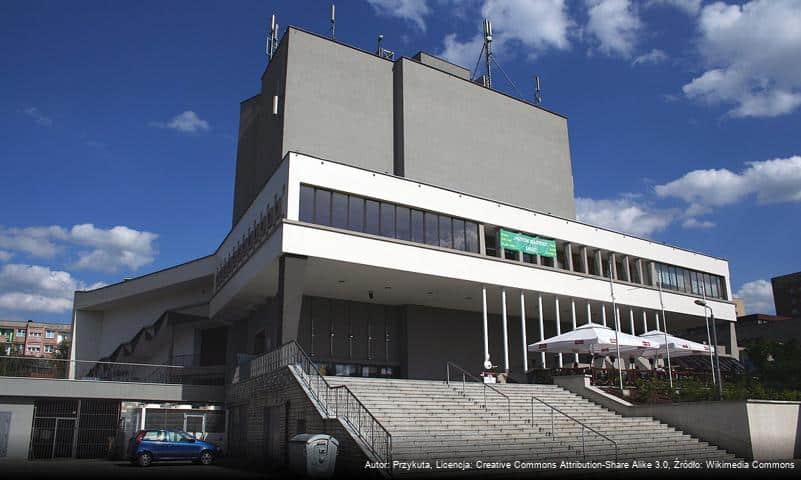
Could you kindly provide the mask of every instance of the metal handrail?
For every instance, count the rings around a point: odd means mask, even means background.
[[[507,403],[507,413],[508,419],[511,419],[511,402],[510,397],[497,389],[491,385],[487,384],[458,365],[450,361],[448,361],[446,365],[446,384],[450,386],[451,384],[451,366],[453,368],[462,374],[462,394],[465,395],[465,387],[466,379],[469,378],[474,381],[479,382],[483,385],[483,408],[487,410],[487,390],[488,388],[506,399]]]
[[[550,408],[551,418],[551,431],[550,435],[555,442],[555,425],[554,412],[556,412],[578,424],[582,427],[581,431],[582,447],[582,455],[586,461],[586,447],[584,437],[584,433],[585,429],[594,433],[606,440],[612,443],[615,449],[615,461],[619,460],[618,459],[619,448],[617,442],[606,435],[598,431],[579,420],[551,405],[536,396],[531,396],[531,423],[533,427],[535,425],[534,416],[534,410],[535,400],[549,408]]]
[[[0,377],[63,379],[122,382],[180,384],[185,380],[182,374],[184,366],[115,362],[88,360],[78,360],[42,357],[8,356],[1,356],[0,361]]]
[[[283,344],[274,350],[251,360],[250,377],[266,374],[284,367],[295,367],[299,369],[299,377],[313,398],[327,415],[335,417],[347,423],[377,459],[388,465],[392,465],[392,435],[346,385],[331,386],[314,362],[295,340]]]

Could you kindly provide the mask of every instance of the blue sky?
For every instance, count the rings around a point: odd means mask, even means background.
[[[497,81],[499,89],[531,99],[535,73],[543,78],[543,105],[568,116],[576,195],[580,219],[730,259],[733,289],[745,296],[751,311],[773,312],[769,278],[801,269],[801,99],[801,1],[792,0],[713,3],[696,0],[531,0],[375,0],[337,2],[337,39],[372,51],[379,33],[385,34],[385,47],[408,57],[423,49],[472,68],[479,53],[481,18],[493,20],[496,57],[517,87]],[[44,2],[27,0],[0,2],[0,206],[0,318],[70,321],[72,291],[147,273],[211,253],[230,228],[239,102],[257,93],[265,63],[264,40],[270,14],[276,11],[282,30],[289,24],[320,33],[328,31],[328,1],[157,2]]]

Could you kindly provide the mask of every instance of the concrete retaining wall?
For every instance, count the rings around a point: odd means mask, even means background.
[[[34,407],[32,402],[20,402],[5,400],[0,401],[0,413],[9,412],[11,417],[8,440],[5,457],[0,457],[0,461],[23,460],[27,459],[29,449],[33,419],[33,413]]]
[[[688,402],[647,405],[635,405],[590,386],[590,376],[554,377],[554,382],[561,387],[627,417],[651,417],[702,440],[718,446],[748,460],[783,460],[801,458],[801,402],[789,402],[761,400]]]

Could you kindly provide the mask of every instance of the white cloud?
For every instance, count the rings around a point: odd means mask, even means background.
[[[493,51],[500,56],[504,55],[509,45],[516,45],[527,51],[527,57],[535,57],[551,49],[565,50],[570,48],[569,36],[574,24],[568,14],[567,7],[564,0],[540,0],[535,2],[523,0],[484,0],[481,10],[482,17],[491,19],[493,27]],[[454,33],[447,34],[443,41],[443,48],[437,55],[457,64],[470,68],[474,67],[483,43],[483,35],[480,22],[476,22],[476,34],[465,41],[459,41]]]
[[[63,251],[70,244],[85,248],[77,252],[78,260],[74,263],[76,268],[113,272],[123,267],[134,270],[153,262],[156,252],[154,243],[158,235],[152,232],[140,231],[124,226],[118,226],[108,229],[98,228],[91,224],[79,224],[68,229],[58,226],[15,228],[0,227],[0,247],[12,251],[21,251],[35,257],[50,258]]]
[[[36,107],[26,107],[21,111],[26,115],[34,120],[38,124],[42,126],[52,126],[53,122],[51,118],[43,113]]]
[[[666,60],[667,56],[665,52],[659,49],[653,49],[649,52],[638,56],[633,60],[632,65],[645,64],[657,64],[662,62]]]
[[[57,239],[62,240],[67,238],[67,232],[60,226],[38,227],[16,228],[7,228],[0,226],[0,247],[5,249],[25,252],[36,257],[47,258],[51,258],[59,251],[59,247],[52,240]]]
[[[734,295],[735,297],[743,299],[745,303],[747,313],[750,314],[756,313],[775,314],[775,306],[773,296],[772,286],[770,282],[764,279],[760,279],[744,283]]]
[[[682,223],[682,227],[688,229],[708,229],[713,228],[717,225],[713,222],[708,220],[699,220],[693,217],[689,217]]]
[[[11,252],[3,250],[0,250],[0,262],[5,262],[9,260],[15,255]]]
[[[203,131],[208,131],[210,128],[208,121],[201,119],[194,111],[188,110],[177,115],[167,122],[151,122],[150,126],[161,128],[173,129],[185,133],[197,133]]]
[[[628,58],[632,56],[641,30],[643,25],[632,3],[628,0],[586,0],[588,20],[585,30],[587,34],[597,42],[597,50],[607,55]]]
[[[682,87],[685,97],[707,104],[720,104],[733,106],[727,113],[734,117],[773,117],[789,113],[801,106],[801,34],[801,3],[797,0],[753,0],[742,5],[730,5],[718,2],[705,6],[701,11],[698,23],[700,34],[699,49],[704,59],[706,71]]]
[[[660,6],[662,5],[674,7],[689,15],[694,16],[700,11],[702,0],[649,0],[646,6]]]
[[[733,204],[750,195],[756,195],[757,201],[762,204],[801,201],[801,156],[746,163],[748,167],[739,173],[735,173],[727,169],[694,170],[673,181],[654,187],[657,196],[678,198],[690,204],[689,215],[696,215],[707,212],[712,208]]]
[[[648,236],[655,232],[663,230],[676,218],[676,213],[671,210],[653,208],[632,198],[623,197],[618,199],[603,199],[599,200],[587,198],[576,198],[577,219],[583,222],[604,227],[638,236]]]
[[[430,13],[430,9],[425,0],[367,0],[377,13],[413,22],[420,30],[425,31],[426,27],[424,17]]]
[[[71,310],[75,290],[93,289],[102,286],[100,283],[89,285],[72,277],[70,273],[63,271],[56,271],[44,266],[18,264],[6,264],[0,271],[0,308],[13,311],[34,311],[52,313],[61,313]]]

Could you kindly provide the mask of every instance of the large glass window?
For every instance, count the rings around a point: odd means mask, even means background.
[[[381,201],[381,216],[380,235],[393,238],[395,237],[395,205]]]
[[[364,228],[364,207],[365,203],[364,199],[350,195],[349,202],[348,229],[350,230],[362,232]]]
[[[439,218],[439,246],[447,248],[453,248],[452,229],[452,219],[450,216],[440,215]]]
[[[379,202],[371,200],[366,200],[365,205],[365,227],[364,232],[371,234],[378,235],[380,232],[379,225],[380,227]]]
[[[321,225],[330,225],[331,217],[331,192],[325,190],[317,189],[315,193],[315,209],[314,222]]]
[[[411,241],[419,243],[425,243],[424,230],[424,216],[422,211],[416,210],[411,210]]]
[[[439,242],[438,221],[439,216],[433,213],[425,212],[424,216],[425,220],[425,243],[429,245],[439,246]]]
[[[465,245],[467,251],[475,253],[479,253],[479,246],[478,225],[473,222],[465,221]]]
[[[300,221],[312,223],[314,222],[314,188],[302,184],[300,192],[300,206],[299,217]]]
[[[462,220],[454,218],[453,221],[453,248],[464,251],[466,249],[465,244],[465,222]]]
[[[411,240],[410,219],[410,209],[406,207],[398,206],[396,208],[396,238],[403,240]]]
[[[347,228],[348,222],[348,196],[345,194],[334,192],[332,199],[332,219],[331,226],[338,228]]]

